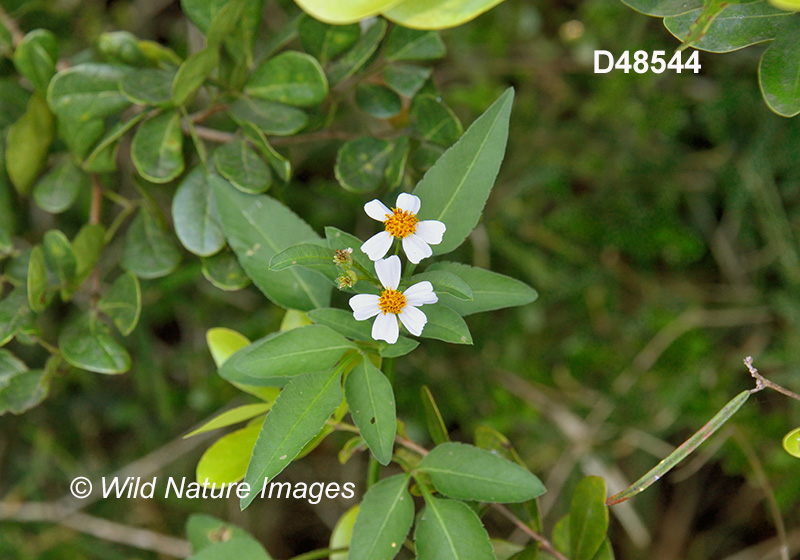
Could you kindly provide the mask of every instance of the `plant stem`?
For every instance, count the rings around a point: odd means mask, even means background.
[[[370,454],[368,468],[366,484],[367,490],[379,481],[380,477],[381,466],[379,462]]]
[[[773,382],[763,377],[753,365],[753,360],[751,356],[747,356],[743,361],[745,365],[748,369],[752,377],[756,379],[756,387],[750,392],[757,392],[765,388],[770,388],[793,399],[800,401],[800,395]]]
[[[499,512],[513,523],[517,527],[533,539],[540,543],[541,547],[551,555],[560,560],[569,560],[555,548],[551,542],[535,531],[523,522],[502,504],[491,504],[492,508]]]
[[[24,35],[15,20],[0,6],[0,24],[4,25],[10,33],[12,40],[12,45],[16,48],[23,39]]]
[[[291,560],[315,560],[327,558],[331,555],[338,553],[343,553],[349,550],[346,546],[342,548],[331,548],[314,550],[292,558]]]

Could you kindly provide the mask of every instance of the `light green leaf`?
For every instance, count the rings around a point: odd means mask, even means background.
[[[427,318],[427,322],[421,334],[421,337],[435,339],[457,344],[463,344],[472,345],[473,341],[467,325],[458,313],[441,303],[431,305],[425,305],[422,309]]]
[[[234,353],[250,344],[249,339],[236,331],[226,328],[218,327],[207,330],[206,338],[209,349],[217,367],[221,367]]]
[[[606,496],[606,487],[603,478],[591,476],[581,480],[574,492],[571,503],[569,518],[569,526],[571,558],[575,560],[592,560],[605,540],[609,521],[608,508],[605,504]]]
[[[247,537],[234,537],[229,540],[217,542],[195,554],[191,556],[188,560],[217,560],[226,559],[249,560],[272,560],[272,558],[264,549],[260,543],[248,535]]]
[[[202,265],[201,269],[204,276],[210,283],[219,289],[226,291],[238,291],[248,286],[251,281],[232,252],[226,251],[209,257],[204,257],[201,259]]]
[[[285,206],[267,195],[249,195],[241,192],[223,181],[215,181],[212,185],[218,210],[227,239],[248,275],[262,292],[274,302],[286,308],[305,310],[328,306],[332,287],[330,282],[318,273],[295,267],[282,271],[269,271],[269,263],[274,255],[293,245],[307,241],[312,242],[319,240],[319,236],[301,219]]]
[[[337,25],[354,23],[377,14],[402,0],[351,0],[347,2],[332,2],[328,0],[296,0],[297,4],[308,14],[321,21]]]
[[[352,535],[353,528],[360,506],[357,504],[346,511],[338,520],[331,534],[329,544],[329,548],[334,549],[349,548]],[[348,552],[347,551],[329,555],[331,560],[348,560]]]
[[[46,95],[49,82],[55,72],[55,68],[58,57],[58,46],[55,36],[51,31],[44,29],[36,29],[26,34],[14,51],[13,62],[18,71],[30,81],[41,95]]]
[[[356,103],[361,110],[377,118],[386,119],[395,116],[401,112],[402,108],[402,103],[399,96],[393,91],[385,86],[367,83],[359,83],[356,87],[355,95]]]
[[[59,338],[59,347],[65,360],[70,364],[75,367],[102,374],[117,374],[126,372],[131,367],[131,360],[126,350],[110,335],[108,327],[101,321],[88,315],[81,318],[64,329]]]
[[[176,269],[180,261],[180,254],[170,236],[160,229],[154,218],[145,209],[141,209],[127,231],[120,262],[122,268],[135,274],[141,278],[148,279],[157,278],[167,275]]]
[[[334,260],[335,250],[328,247],[316,244],[305,243],[290,247],[274,256],[270,262],[270,270],[280,271],[295,266],[299,266],[316,268],[321,271],[324,269],[330,269],[328,276],[336,275]]]
[[[404,27],[402,24],[394,27],[387,37],[384,48],[384,57],[389,61],[408,61],[429,60],[443,57],[446,53],[446,47],[437,31],[421,31]]]
[[[216,181],[224,181],[217,176],[207,176],[202,166],[196,166],[182,181],[173,199],[172,212],[174,225],[176,234],[184,247],[193,253],[202,256],[210,256],[220,251],[226,244],[224,233],[220,224],[213,193],[212,184]]]
[[[435,498],[425,494],[425,506],[417,518],[415,534],[417,560],[494,560],[495,558],[488,536],[480,520],[473,510],[461,502],[453,500]]]
[[[445,147],[449,146],[456,142],[463,132],[463,127],[453,111],[439,99],[429,94],[419,94],[413,99],[410,110],[410,114],[412,121],[412,128],[416,134],[424,140]]]
[[[141,68],[128,73],[120,80],[120,90],[131,102],[141,105],[161,107],[168,105],[172,102],[172,89],[176,74],[176,69],[152,68]]]
[[[181,174],[184,170],[183,145],[183,136],[181,128],[180,116],[177,111],[168,111],[150,119],[141,124],[134,135],[131,147],[131,158],[138,172],[147,180],[154,183],[165,183],[171,181]]]
[[[387,67],[383,75],[384,79],[388,86],[394,90],[399,94],[409,98],[413,98],[424,84],[430,77],[432,70],[430,67],[423,67],[405,64],[396,64]]]
[[[383,13],[386,18],[402,26],[417,29],[444,29],[458,26],[471,20],[495,6],[504,0],[405,0],[393,8]]]
[[[266,134],[280,136],[288,136],[300,131],[308,124],[308,116],[300,109],[279,103],[258,99],[253,99],[243,96],[231,105],[229,109],[235,120],[240,123],[250,122]]]
[[[425,420],[429,435],[436,445],[451,441],[450,440],[449,434],[439,409],[431,392],[427,385],[423,385],[420,390],[420,394]]]
[[[57,230],[50,230],[44,234],[42,247],[45,260],[50,271],[54,272],[61,290],[63,300],[66,301],[70,293],[69,287],[73,282],[75,278],[77,269],[77,261],[71,245],[69,241],[63,233]]]
[[[759,66],[759,80],[763,96],[769,108],[779,115],[786,117],[792,117],[800,114],[800,20],[793,18],[792,25],[783,32],[769,47],[762,56]]]
[[[70,208],[82,190],[87,190],[90,185],[89,177],[77,166],[70,160],[65,160],[50,171],[38,181],[33,190],[33,197],[39,207],[51,213],[60,213]]]
[[[129,271],[120,275],[102,298],[98,301],[98,306],[101,311],[111,318],[115,325],[122,335],[127,336],[132,333],[138,322],[141,310],[141,290],[138,277]]]
[[[210,483],[220,484],[237,482],[244,478],[250,458],[261,428],[261,420],[255,420],[245,427],[225,435],[220,438],[205,451],[198,462],[196,469],[196,480],[201,483],[208,478]]]
[[[341,371],[337,368],[332,371],[309,373],[296,378],[287,385],[278,398],[264,422],[247,469],[245,481],[250,484],[251,490],[249,496],[241,500],[240,505],[244,510],[256,497],[266,478],[271,482],[292,461],[308,442],[322,430],[326,421],[343,400],[341,385]]]
[[[417,470],[428,475],[435,488],[441,493],[449,497],[463,500],[502,503],[514,503],[523,502],[537,497],[544,493],[545,489],[540,480],[526,469],[483,449],[461,443],[449,442],[438,445],[419,463]]]
[[[339,149],[334,170],[337,179],[342,187],[352,192],[359,193],[364,193],[373,191],[380,187],[383,182],[388,160],[393,150],[393,145],[387,141],[372,137],[362,137],[345,142]]]
[[[401,283],[401,287],[409,286],[422,281],[429,281],[433,285],[434,291],[438,296],[446,293],[460,300],[473,300],[473,293],[471,288],[467,283],[454,273],[444,270],[427,270],[426,272],[415,275],[406,281]]]
[[[217,49],[213,47],[209,47],[190,56],[182,63],[177,72],[172,84],[172,100],[175,105],[180,106],[186,104],[197,90],[204,82],[207,77],[215,70],[219,63],[219,53]]]
[[[106,58],[110,61],[133,66],[147,66],[149,62],[147,57],[139,44],[138,38],[130,32],[125,31],[103,32],[97,40],[97,50]]]
[[[49,302],[49,298],[47,292],[47,268],[43,251],[40,246],[36,246],[31,251],[28,268],[27,283],[28,302],[32,310],[36,312],[42,312],[47,306]]]
[[[102,226],[95,224],[85,224],[79,231],[72,242],[72,246],[76,261],[76,278],[75,283],[77,286],[81,285],[92,271],[99,257],[105,242],[105,231]]]
[[[514,90],[508,89],[487,111],[473,123],[456,144],[444,153],[418,184],[414,192],[423,202],[418,216],[420,220],[433,219],[444,222],[447,227],[442,243],[433,247],[434,254],[444,254],[458,247],[477,224],[498,172],[504,155],[508,132],[508,126]]]
[[[242,139],[237,138],[231,142],[219,146],[214,152],[214,162],[219,173],[229,181],[232,185],[246,193],[261,193],[267,191],[271,185],[272,175],[268,166]]]
[[[193,436],[236,424],[253,418],[267,412],[271,407],[273,403],[258,403],[239,406],[224,412],[183,436],[185,439]]]
[[[386,21],[381,18],[377,18],[368,29],[363,32],[359,40],[353,48],[329,66],[328,74],[328,81],[332,84],[336,84],[352,76],[364,66],[371,58],[375,53],[386,31],[387,26]]]
[[[399,474],[384,479],[371,487],[364,496],[353,529],[348,560],[391,560],[400,551],[414,520],[414,502],[408,491],[409,475]]]
[[[345,382],[345,397],[354,422],[376,459],[383,465],[388,465],[392,457],[397,424],[394,395],[391,384],[386,376],[365,357],[348,375]]]
[[[392,151],[388,159],[384,174],[384,178],[389,189],[393,189],[399,186],[403,180],[406,165],[410,149],[410,144],[408,136],[401,136],[394,141]]]
[[[328,369],[336,364],[347,351],[357,348],[351,342],[331,329],[321,325],[308,325],[303,327],[279,333],[267,340],[254,343],[248,352],[237,360],[236,369],[251,377],[268,381],[270,385],[281,386],[300,374]]]
[[[9,128],[5,153],[5,163],[8,176],[18,193],[23,196],[27,195],[31,187],[45,166],[50,147],[55,134],[55,120],[44,99],[38,94],[34,94],[30,99],[25,113]]]
[[[119,82],[129,70],[128,66],[85,63],[67,69],[57,73],[52,79],[48,88],[47,97],[48,104],[55,114],[61,117],[84,121],[96,118],[101,118],[118,113],[130,105],[130,101],[119,91]]]
[[[703,0],[622,0],[622,2],[638,12],[648,15],[660,17],[672,16],[685,13],[703,7]]]
[[[304,50],[319,60],[322,65],[352,46],[360,38],[360,28],[358,24],[344,25],[329,25],[311,17],[304,16],[298,24],[298,35]]]
[[[286,51],[266,61],[256,69],[245,87],[245,93],[253,97],[300,107],[317,105],[324,100],[328,92],[328,84],[324,72],[316,59],[309,55],[294,51]]]
[[[446,291],[439,294],[439,301],[463,316],[486,311],[524,305],[535,301],[538,295],[534,289],[519,280],[484,269],[454,262],[438,262],[430,266],[425,272],[443,271],[451,273],[463,280],[470,288],[472,292],[472,301],[466,301],[455,298]]]

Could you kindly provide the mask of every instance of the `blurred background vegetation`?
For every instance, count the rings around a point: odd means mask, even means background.
[[[771,114],[761,99],[755,72],[762,46],[724,55],[701,54],[702,74],[592,74],[592,50],[673,50],[678,44],[659,22],[610,0],[508,0],[471,23],[442,33],[449,54],[435,66],[434,79],[445,99],[466,125],[509,85],[517,88],[507,155],[480,228],[460,250],[460,259],[520,278],[539,290],[539,301],[526,307],[469,317],[475,347],[459,348],[428,340],[408,359],[397,363],[398,413],[419,442],[426,438],[418,394],[423,383],[430,386],[454,438],[469,441],[481,423],[505,433],[549,490],[541,501],[547,532],[567,507],[572,488],[585,473],[603,475],[612,489],[636,478],[708,420],[732,396],[753,384],[741,362],[749,354],[764,375],[796,391],[800,386],[795,358],[800,348],[800,258],[797,241],[800,206],[800,124]],[[198,259],[187,256],[180,271],[160,280],[144,282],[144,317],[130,340],[134,369],[113,378],[79,372],[57,379],[46,402],[26,414],[0,418],[0,494],[6,502],[56,500],[66,493],[73,476],[106,476],[148,454],[153,476],[193,477],[204,441],[174,442],[208,416],[245,397],[217,376],[204,340],[207,328],[226,325],[254,338],[277,328],[283,314],[254,288],[225,294],[203,279]],[[800,483],[797,460],[781,450],[780,437],[800,423],[800,406],[776,393],[762,392],[681,468],[627,504],[612,509],[612,539],[618,559],[774,559],[779,512],[794,551],[800,550]],[[180,537],[190,512],[211,513],[247,528],[279,559],[326,545],[332,525],[352,503],[326,500],[313,507],[301,500],[274,500],[240,512],[233,500],[106,500],[85,508],[92,515]],[[167,44],[184,55],[196,39],[176,0],[1,0],[25,32],[41,26],[55,31],[67,57],[94,44],[100,32],[122,29]],[[370,227],[358,207],[368,199],[342,191],[332,174],[338,140],[290,145],[296,178],[278,195],[318,230],[330,224],[364,236]],[[3,522],[0,529],[3,559],[151,559],[159,554],[114,544],[57,525]],[[343,441],[334,437],[282,475],[286,481],[356,481],[362,493],[367,458],[362,454],[340,467],[336,455]],[[86,217],[88,200],[56,218],[25,202],[16,213],[31,244],[56,225],[71,237]],[[276,31],[298,9],[290,2],[267,1],[265,28]],[[511,525],[489,514],[486,521],[492,535],[509,535]],[[13,72],[9,59],[2,58],[0,76]]]

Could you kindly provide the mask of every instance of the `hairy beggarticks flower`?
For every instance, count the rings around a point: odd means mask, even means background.
[[[361,250],[373,261],[383,258],[391,247],[393,238],[401,239],[403,248],[410,262],[415,264],[432,255],[431,244],[435,245],[441,243],[443,235],[446,230],[445,224],[437,220],[429,220],[419,221],[416,217],[422,203],[417,196],[402,192],[397,198],[396,207],[390,209],[377,199],[371,201],[365,204],[364,209],[371,218],[384,223],[385,230],[371,237],[361,246]]]
[[[422,281],[411,286],[403,292],[397,290],[401,276],[400,258],[394,255],[386,259],[376,260],[375,265],[376,274],[384,289],[380,295],[368,294],[357,294],[348,301],[356,320],[362,321],[375,316],[371,334],[374,340],[383,340],[393,345],[399,337],[399,320],[413,336],[420,336],[428,318],[418,307],[422,305],[435,303],[439,300],[429,281]]]

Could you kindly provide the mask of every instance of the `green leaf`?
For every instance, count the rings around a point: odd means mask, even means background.
[[[45,166],[50,147],[55,134],[55,120],[44,99],[39,94],[34,94],[30,99],[26,112],[8,129],[5,157],[6,173],[19,194],[23,196],[27,195],[31,187]]]
[[[209,47],[219,47],[227,37],[232,33],[243,16],[246,5],[246,0],[229,0],[216,13],[205,31],[207,43]]]
[[[384,374],[366,357],[348,374],[345,383],[345,397],[354,422],[375,458],[383,465],[388,465],[392,457],[397,424],[394,395],[391,384]]]
[[[77,166],[70,160],[65,160],[50,171],[38,181],[33,190],[33,197],[39,207],[47,211],[55,214],[63,212],[71,207],[82,190],[87,190],[90,185],[89,177]]]
[[[131,360],[126,350],[110,335],[108,327],[98,319],[85,316],[64,329],[59,338],[59,347],[65,360],[70,364],[75,367],[102,374],[117,374],[126,372],[131,367]]]
[[[246,193],[261,193],[267,191],[271,185],[272,175],[268,166],[242,139],[237,138],[231,142],[219,146],[214,152],[214,162],[219,173],[229,181],[232,185]]]
[[[457,275],[451,272],[444,270],[428,270],[420,274],[416,274],[405,282],[401,282],[401,286],[412,285],[422,281],[429,281],[433,285],[434,291],[438,296],[446,293],[460,300],[473,300],[473,293],[471,287]]]
[[[355,95],[356,103],[361,110],[377,118],[386,119],[395,116],[401,112],[402,108],[402,103],[399,96],[393,91],[385,86],[367,83],[359,83],[356,87]]]
[[[317,105],[324,100],[328,92],[328,85],[327,80],[319,62],[310,55],[294,51],[286,51],[266,61],[256,69],[245,87],[245,92],[250,96],[284,104],[303,107]]]
[[[439,294],[439,301],[463,316],[469,315],[480,312],[525,305],[536,300],[538,295],[534,289],[519,280],[484,269],[454,262],[438,262],[430,266],[425,272],[443,271],[454,274],[466,283],[472,291],[472,301],[466,301],[455,298],[446,291]]]
[[[759,67],[759,77],[762,94],[769,108],[779,115],[786,117],[792,117],[800,114],[800,20],[793,18],[792,25],[779,36],[762,55]]]
[[[410,147],[409,138],[406,136],[401,136],[394,141],[392,151],[388,159],[384,175],[387,186],[391,189],[398,187],[402,182],[409,153]]]
[[[17,375],[28,371],[27,366],[17,357],[7,350],[0,350],[0,389],[8,386],[10,380]]]
[[[272,560],[272,557],[266,552],[261,544],[250,536],[245,537],[234,537],[229,540],[215,543],[210,546],[191,556],[188,560],[215,560],[226,559],[249,560]]]
[[[434,443],[438,445],[450,441],[449,435],[439,409],[429,388],[424,384],[420,391],[421,400],[425,419],[429,434]]]
[[[180,261],[180,254],[170,236],[160,229],[154,218],[144,209],[140,209],[127,231],[120,262],[122,268],[135,274],[141,278],[148,279],[157,278],[167,275],[176,269]]]
[[[374,265],[364,253],[359,249],[364,242],[349,233],[330,226],[325,227],[325,233],[329,248],[340,250],[351,248],[353,249],[352,256],[355,262],[367,270],[374,270]]]
[[[371,334],[371,324],[367,321],[356,321],[352,313],[342,309],[330,308],[320,308],[308,311],[308,317],[316,324],[326,326],[347,337],[355,340],[364,341],[372,341]]]
[[[43,29],[36,29],[26,34],[14,51],[13,62],[18,71],[30,81],[41,95],[46,95],[49,82],[55,72],[55,68],[58,57],[58,46],[55,36],[51,31]]]
[[[385,81],[387,85],[399,94],[409,98],[413,98],[424,84],[430,77],[433,70],[429,67],[422,67],[414,65],[402,64],[395,64],[387,67],[383,75]]]
[[[360,38],[353,48],[329,66],[329,70],[327,74],[328,80],[331,84],[336,84],[352,76],[364,66],[371,58],[375,53],[386,31],[387,26],[386,21],[381,18],[377,18],[368,29],[363,32]]]
[[[487,111],[473,123],[456,144],[444,153],[418,184],[414,192],[423,202],[418,216],[420,220],[433,219],[444,222],[447,227],[442,243],[433,247],[434,254],[444,254],[458,247],[477,224],[502,162],[508,134],[508,126],[514,90],[508,89]]]
[[[381,186],[389,158],[393,150],[393,145],[387,141],[372,137],[362,137],[345,142],[339,149],[334,170],[337,179],[342,187],[354,193],[364,193],[373,191]]]
[[[137,37],[131,33],[126,31],[102,32],[97,41],[97,50],[107,59],[111,62],[116,62],[132,66],[147,66],[149,61],[140,45]]]
[[[182,181],[173,199],[172,212],[176,235],[187,250],[199,256],[210,256],[220,251],[226,244],[224,233],[220,224],[213,193],[212,184],[217,181],[225,182],[217,176],[208,176],[202,166],[196,166]]]
[[[215,70],[219,63],[219,53],[217,49],[213,47],[209,47],[190,56],[182,63],[177,72],[172,84],[172,100],[175,105],[180,106],[186,104],[203,83],[208,76]]]
[[[193,436],[236,424],[248,420],[265,413],[271,408],[272,403],[258,403],[239,406],[224,412],[183,436],[185,439]]]
[[[236,331],[226,328],[218,327],[207,330],[206,338],[208,346],[217,367],[221,367],[234,353],[250,344],[249,339]]]
[[[473,510],[464,504],[454,500],[440,499],[425,495],[425,506],[417,518],[415,534],[417,560],[494,560],[495,558],[488,536],[480,520]]]
[[[58,117],[57,120],[57,130],[58,136],[66,145],[77,161],[82,161],[89,153],[104,133],[104,123],[102,119],[92,119],[88,121]]]
[[[136,115],[127,121],[116,125],[100,140],[96,146],[83,162],[82,167],[87,171],[100,173],[104,172],[108,172],[116,170],[116,156],[118,148],[119,139],[148,115],[145,111]]]
[[[268,141],[265,135],[257,126],[250,122],[245,121],[240,123],[243,128],[245,135],[251,139],[267,160],[280,179],[286,183],[290,179],[292,170],[290,161],[274,149]]]
[[[54,272],[61,288],[62,298],[65,302],[71,293],[69,287],[74,281],[77,269],[77,261],[71,245],[69,241],[63,233],[57,230],[51,230],[45,233],[42,246],[45,259],[48,269]]]
[[[245,427],[232,432],[221,437],[205,451],[198,462],[196,469],[196,480],[201,483],[208,479],[210,483],[229,484],[242,480],[245,475],[250,458],[261,428],[261,420],[255,420]]]
[[[105,231],[102,226],[95,224],[85,224],[79,231],[72,242],[72,246],[76,261],[76,277],[75,284],[78,286],[82,284],[94,268],[95,265],[105,244]]]
[[[336,549],[345,548],[349,549],[353,528],[360,506],[357,504],[346,511],[338,520],[331,534],[329,545],[329,549]],[[331,560],[348,560],[348,552],[347,551],[329,555]]]
[[[445,45],[437,31],[422,31],[405,27],[402,24],[394,27],[387,37],[384,48],[384,57],[389,61],[408,61],[429,60],[443,57],[446,53]]]
[[[419,342],[400,335],[397,342],[393,344],[385,344],[381,342],[382,347],[379,351],[379,356],[386,358],[391,358],[400,357],[408,354],[419,346]]]
[[[137,325],[141,311],[141,290],[138,277],[129,271],[119,276],[98,303],[98,308],[110,318],[122,335],[127,336],[131,334]]]
[[[183,146],[183,136],[181,128],[180,116],[177,111],[168,111],[143,122],[139,127],[134,135],[131,147],[131,158],[139,174],[147,180],[154,183],[165,183],[171,181],[181,174],[184,169]]]
[[[299,266],[317,268],[329,268],[335,277],[335,267],[334,260],[335,250],[328,247],[316,244],[304,243],[287,248],[274,256],[270,262],[270,270],[280,271],[295,266]]]
[[[27,282],[28,302],[32,310],[36,312],[42,312],[47,307],[49,300],[47,293],[47,268],[43,251],[41,247],[37,246],[32,249],[29,260]]]
[[[266,480],[272,481],[297,455],[309,441],[321,431],[329,417],[341,403],[343,398],[341,386],[341,370],[337,368],[332,371],[309,373],[292,380],[281,393],[264,422],[247,469],[245,480],[252,487],[249,496],[241,500],[240,505],[243,510],[254,500]]]
[[[605,505],[606,495],[605,481],[601,477],[590,476],[581,480],[574,493],[571,503],[569,518],[569,527],[571,558],[575,560],[592,560],[605,540],[609,521],[608,507]]]
[[[427,318],[427,322],[420,337],[436,339],[451,343],[472,345],[473,341],[467,325],[458,313],[441,303],[431,305],[425,305],[422,309]]]
[[[29,371],[27,366],[10,353],[0,349],[0,415],[10,412],[16,415],[21,414],[41,403],[49,392],[49,384],[54,369],[58,362],[57,358],[51,358],[47,363],[46,369]]]
[[[355,349],[354,345],[344,337],[327,327],[319,325],[309,325],[279,333],[268,340],[254,343],[248,352],[237,361],[236,368],[250,377],[266,380],[270,385],[281,386],[300,374],[327,369],[335,365],[348,350]]]
[[[127,73],[120,81],[120,91],[132,102],[140,105],[162,107],[168,105],[172,102],[172,90],[177,70],[158,68],[142,68]]]
[[[290,246],[307,241],[312,242],[321,238],[301,219],[285,206],[267,195],[248,195],[221,181],[215,181],[212,185],[218,210],[227,239],[248,275],[265,295],[280,306],[306,311],[318,307],[327,307],[332,287],[327,279],[315,272],[296,267],[281,271],[269,271],[269,263],[273,256]]]
[[[441,493],[451,498],[474,501],[501,503],[512,503],[523,502],[537,497],[544,493],[545,489],[540,480],[526,469],[483,449],[461,443],[447,442],[436,446],[417,466],[417,470],[428,475],[435,488]]]
[[[458,140],[463,132],[463,128],[460,122],[450,108],[439,99],[429,94],[420,94],[413,99],[410,110],[412,121],[412,128],[416,134],[424,140],[444,147],[448,147]]]
[[[610,542],[608,538],[606,538],[595,555],[591,560],[615,560],[613,549]]]
[[[359,24],[343,25],[329,25],[311,17],[305,16],[300,21],[297,28],[300,41],[304,50],[319,60],[322,65],[344,51],[351,47],[360,38],[360,28]]]
[[[638,12],[648,15],[662,17],[677,15],[685,13],[703,7],[703,0],[622,0],[622,2]]]
[[[385,11],[383,15],[390,20],[400,25],[417,29],[441,29],[455,27],[467,22],[492,8],[504,0],[469,0],[458,2],[452,2],[452,0],[405,0],[393,8]]]
[[[295,134],[304,128],[308,123],[308,116],[302,110],[279,103],[246,97],[241,97],[229,107],[234,119],[241,124],[248,122],[253,124],[266,134],[280,136],[287,136]]]
[[[315,18],[328,23],[339,25],[353,23],[375,15],[397,3],[402,0],[353,0],[346,2],[332,2],[328,0],[297,0],[297,4],[307,13]]]
[[[235,525],[223,521],[209,515],[201,514],[191,514],[186,524],[186,537],[195,553],[218,543],[221,536],[230,536],[230,540],[242,537],[245,538],[251,538],[249,534],[243,529]],[[245,557],[237,557],[238,560],[245,560]]]
[[[204,257],[201,259],[202,265],[201,269],[204,276],[210,283],[219,289],[226,291],[237,291],[246,287],[251,283],[250,279],[246,274],[233,253],[227,251],[216,254],[210,257]]]
[[[28,300],[26,292],[26,286],[20,286],[7,295],[4,299],[0,300],[0,346],[4,346],[15,336],[21,332],[29,332],[33,330],[32,325],[33,316]]]
[[[369,488],[362,500],[353,530],[348,556],[348,560],[390,560],[396,556],[401,549],[414,520],[414,502],[408,491],[409,475],[399,474],[384,479]]]
[[[96,118],[103,118],[120,112],[129,106],[130,102],[119,90],[119,82],[130,69],[124,66],[92,63],[85,63],[67,69],[57,73],[50,82],[47,94],[47,101],[54,113],[60,117],[84,121]]]

